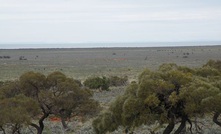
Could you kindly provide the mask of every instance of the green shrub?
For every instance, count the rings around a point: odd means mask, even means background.
[[[90,77],[85,80],[83,84],[85,84],[83,85],[91,89],[98,89],[105,90],[109,90],[109,86],[110,84],[109,79],[103,76],[102,78],[98,77]]]
[[[216,69],[208,66],[209,67],[206,66],[201,68],[200,68],[196,70],[196,74],[203,77],[215,76],[219,75],[220,72]]]
[[[126,76],[124,77],[112,76],[109,78],[110,82],[110,86],[122,86],[126,85],[128,81],[128,77]]]
[[[0,87],[4,85],[4,82],[2,81],[0,81]]]
[[[216,60],[210,60],[204,65],[202,66],[205,67],[211,67],[217,69],[217,70],[221,71],[221,61],[220,60],[214,61]]]

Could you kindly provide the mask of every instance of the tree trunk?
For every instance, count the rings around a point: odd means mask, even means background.
[[[218,121],[218,117],[219,117],[221,113],[219,112],[215,112],[214,116],[213,117],[213,122],[220,126],[221,128],[221,122]]]
[[[36,128],[37,132],[37,134],[42,134],[44,127],[44,122],[43,124],[44,119],[45,119],[50,115],[48,113],[44,113],[44,114],[40,119],[38,123],[39,123],[39,126],[33,123],[29,124],[33,127]]]
[[[191,133],[192,134],[193,134],[192,129],[192,123],[190,119],[188,118],[187,117],[187,122],[190,124],[190,128],[189,129]]]
[[[0,131],[4,132],[2,133],[5,134],[6,134],[5,130],[1,125],[0,127]]]
[[[15,124],[15,125],[12,130],[12,134],[16,134],[16,133],[20,134],[20,130],[19,130],[21,126],[19,124]]]
[[[170,134],[174,128],[175,125],[174,120],[171,120],[170,122],[164,131],[163,134]]]
[[[40,118],[39,123],[40,130],[38,134],[42,134],[43,128],[44,130],[44,125],[43,121],[49,116],[49,113],[44,113],[44,115]]]
[[[127,127],[124,131],[125,134],[133,134],[133,130],[132,133]]]
[[[61,122],[64,129],[67,129],[68,127],[65,121],[65,118],[61,117]]]
[[[32,123],[29,125],[33,127],[37,130],[37,134],[41,134],[42,132],[41,128],[37,125],[33,123]]]
[[[65,130],[68,129],[68,126],[66,122],[65,121],[69,116],[70,118],[71,112],[64,109],[61,109],[59,112],[61,120],[62,125]]]
[[[186,122],[188,117],[187,116],[183,116],[181,122],[180,126],[178,128],[175,132],[174,134],[180,134],[182,130],[186,127]]]

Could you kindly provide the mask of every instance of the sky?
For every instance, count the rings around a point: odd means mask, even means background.
[[[0,48],[44,47],[81,47],[81,43],[87,43],[83,47],[93,47],[97,43],[103,44],[108,43],[118,43],[153,42],[172,42],[217,41],[221,41],[221,0],[0,0]]]

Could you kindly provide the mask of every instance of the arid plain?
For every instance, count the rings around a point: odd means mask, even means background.
[[[70,77],[81,80],[83,82],[88,76],[128,76],[129,81],[137,80],[138,75],[146,68],[153,70],[156,70],[162,63],[175,63],[179,65],[190,67],[199,67],[201,66],[211,59],[216,60],[221,60],[221,46],[195,46],[191,47],[162,47],[128,48],[78,48],[66,49],[68,48],[58,49],[0,49],[0,81],[13,80],[18,79],[20,75],[28,71],[40,72],[46,74],[56,71],[60,71]],[[71,130],[67,132],[63,130],[60,122],[52,122],[47,119],[45,123],[46,127],[44,131],[45,134],[58,134],[62,133],[79,134],[93,134],[92,126],[91,125],[92,119],[87,120],[84,122],[80,122],[74,119],[74,120],[67,123]],[[111,87],[109,91],[95,92],[93,98],[98,101],[104,109],[108,108],[111,101],[112,101],[119,95],[123,94],[125,90],[125,86],[121,87]],[[213,123],[211,119],[203,118],[205,119],[200,120],[204,129],[204,133],[211,133],[218,134],[221,130]],[[135,130],[135,134],[143,134],[150,133],[149,130],[154,126],[142,126]],[[112,133],[114,134],[120,134],[124,131],[120,128]],[[160,129],[158,133],[163,132]],[[30,132],[30,129],[25,131]]]
[[[16,79],[23,73],[28,71],[32,71],[41,72],[46,74],[55,71],[60,71],[64,73],[70,77],[83,80],[87,77],[93,75],[127,75],[131,79],[136,79],[137,75],[145,68],[153,69],[157,69],[162,63],[174,63],[185,66],[190,67],[198,67],[206,63],[210,59],[217,60],[221,60],[221,46],[195,46],[191,47],[167,47],[125,48],[93,48],[53,49],[0,49],[0,81]]]

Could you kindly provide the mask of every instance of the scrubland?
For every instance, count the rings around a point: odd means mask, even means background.
[[[169,47],[135,48],[91,48],[79,49],[81,48],[73,49],[28,49],[6,50],[0,50],[0,81],[15,80],[19,78],[23,73],[31,71],[43,73],[47,75],[55,71],[58,71],[63,73],[69,77],[83,81],[90,76],[119,76],[121,77],[128,76],[130,82],[138,80],[138,77],[143,70],[147,68],[154,71],[158,69],[159,66],[165,63],[174,63],[180,66],[184,66],[192,68],[200,67],[208,62],[210,59],[215,60],[221,60],[221,46],[194,46],[192,47]],[[67,122],[69,129],[68,131],[62,128],[62,125],[60,121],[53,121],[49,119],[45,119],[45,125],[46,127],[43,133],[48,134],[62,133],[69,134],[94,134],[92,126],[92,120],[95,118],[90,118],[83,120],[77,116]],[[93,98],[99,102],[103,110],[108,110],[111,103],[115,100],[118,95],[124,95],[127,85],[123,86],[117,87],[110,87],[109,91],[94,90]],[[211,117],[213,115],[207,115],[206,117],[195,120],[198,126],[193,129],[198,129],[201,129],[200,133],[211,134],[221,134],[221,128],[212,122]],[[148,134],[158,125],[156,121],[156,124],[150,125],[142,125],[134,130],[134,134]],[[125,130],[121,127],[111,133],[116,134],[121,134]],[[23,133],[31,133],[33,128],[28,128],[23,131]],[[163,128],[159,128],[155,133],[162,133],[165,126]],[[198,132],[194,130],[194,134]],[[188,124],[187,129],[190,127]],[[194,126],[194,120],[192,125]],[[186,133],[190,133],[188,130]]]

